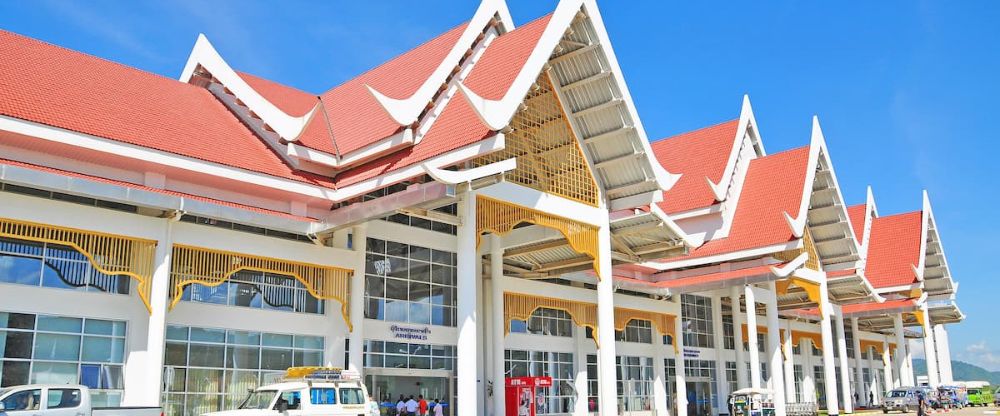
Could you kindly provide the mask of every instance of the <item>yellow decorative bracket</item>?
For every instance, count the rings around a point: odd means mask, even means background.
[[[925,319],[924,312],[922,311],[917,311],[911,313],[920,326],[922,327],[924,331],[926,331],[930,330],[929,326]]]
[[[628,323],[634,320],[645,320],[651,322],[659,334],[664,335],[669,335],[675,340],[673,344],[675,353],[679,352],[678,344],[676,341],[677,336],[676,331],[676,316],[668,314],[655,312],[645,311],[623,308],[615,308],[615,331],[624,331]]]
[[[510,334],[510,325],[513,320],[527,321],[536,310],[543,308],[563,311],[567,313],[575,324],[580,327],[591,328],[595,343],[599,346],[597,331],[597,304],[516,293],[505,292],[504,295],[505,335]]]
[[[571,248],[576,252],[590,256],[593,260],[593,268],[599,279],[601,279],[598,237],[598,227],[528,208],[477,194],[476,207],[477,247],[481,244],[481,235],[488,232],[503,236],[509,233],[518,225],[522,223],[529,223],[557,230],[566,238]]]
[[[302,263],[251,255],[174,244],[173,251],[171,273],[171,284],[173,291],[170,309],[174,308],[181,300],[185,287],[194,284],[212,287],[221,285],[239,271],[254,271],[284,275],[291,277],[302,283],[310,294],[318,299],[338,301],[341,305],[341,313],[349,329],[353,332],[353,325],[350,319],[348,307],[348,297],[350,282],[354,271],[350,269]]]
[[[823,310],[821,300],[821,284],[810,280],[794,276],[789,277],[789,278],[776,282],[776,291],[778,295],[786,295],[790,286],[794,284],[804,290],[809,300],[817,304],[821,316],[822,316]]]
[[[150,299],[151,285],[155,259],[156,241],[64,227],[0,218],[0,237],[4,237],[46,243],[58,244],[68,246],[81,253],[96,270],[104,274],[129,276],[137,281],[137,291],[147,310],[151,312]]]

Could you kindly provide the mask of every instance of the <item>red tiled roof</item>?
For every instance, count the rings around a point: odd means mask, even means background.
[[[625,277],[617,277],[614,279],[618,280],[641,284],[651,287],[670,289],[724,282],[730,280],[737,280],[759,275],[771,274],[771,268],[774,267],[780,268],[788,264],[782,263],[780,264],[758,266],[735,270],[722,272],[714,272],[700,275],[664,280],[656,282],[650,282],[638,279]]]
[[[448,104],[441,115],[434,123],[420,143],[348,169],[336,177],[338,186],[344,187],[387,173],[410,166],[489,137],[493,132],[479,120],[472,108],[463,97],[454,97]]]
[[[482,97],[491,100],[498,100],[504,96],[523,67],[527,59],[534,50],[551,17],[550,13],[499,37],[492,42],[480,58],[470,74],[464,81],[464,85]]]
[[[859,204],[847,208],[848,216],[859,246],[863,243],[865,223],[866,219],[867,208],[867,204]]]
[[[669,259],[666,263],[713,255],[729,253],[789,242],[796,239],[782,213],[787,213],[794,217],[798,215],[805,187],[805,180],[809,155],[809,147],[807,146],[758,158],[751,161],[736,210],[730,232],[727,237],[709,241],[701,246],[690,251],[688,255]]]
[[[332,185],[331,181],[318,175],[296,172],[282,162],[265,143],[255,136],[206,89],[12,33],[0,30],[0,104],[0,114],[42,124],[251,171],[318,185]]]
[[[409,97],[426,81],[455,45],[468,23],[464,23],[439,36],[383,64],[322,94],[322,99],[336,145],[336,150],[331,143],[304,136],[300,141],[304,146],[327,152],[345,154],[358,150],[401,131],[402,127],[395,122],[369,92],[366,85],[391,98],[401,99]]]
[[[238,71],[238,75],[253,89],[271,103],[289,115],[294,117],[298,117],[304,115],[318,104],[319,100],[319,96],[307,92],[250,74]]]
[[[911,266],[918,266],[920,258],[922,215],[921,211],[879,217],[874,219],[871,227],[866,270],[866,276],[874,288],[881,288],[914,284],[918,282]]]
[[[676,213],[709,206],[715,203],[715,196],[706,181],[706,177],[717,183],[721,180],[732,151],[739,120],[733,120],[674,136],[651,143],[654,155],[668,172],[683,175],[672,188],[664,194],[664,200],[657,205],[666,213]]]
[[[182,197],[253,212],[282,217],[300,221],[314,222],[318,219],[294,215],[288,213],[277,211],[226,201],[180,192],[163,189],[90,175],[49,167],[0,158],[0,164],[16,166],[43,172],[58,174],[59,175],[126,187],[134,189],[175,196]]]

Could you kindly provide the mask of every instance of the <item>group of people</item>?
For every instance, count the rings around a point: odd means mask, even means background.
[[[435,399],[429,402],[422,394],[415,397],[411,394],[408,398],[401,394],[396,402],[395,407],[390,407],[388,416],[444,416],[444,407],[441,403],[440,399]]]

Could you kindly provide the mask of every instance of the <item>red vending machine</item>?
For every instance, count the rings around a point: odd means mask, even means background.
[[[536,416],[539,406],[545,406],[544,393],[544,389],[548,388],[552,386],[552,377],[516,377],[514,378],[507,378],[505,386],[506,394],[506,416]]]

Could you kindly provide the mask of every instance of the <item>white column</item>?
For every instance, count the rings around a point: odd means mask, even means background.
[[[729,394],[729,386],[726,376],[726,366],[724,342],[724,332],[722,326],[722,297],[716,294],[712,299],[712,321],[717,325],[713,334],[713,339],[716,361],[715,359],[716,376],[715,381],[717,392],[717,403],[715,403],[715,407],[724,413],[728,407],[727,403]]]
[[[853,397],[850,383],[851,383],[849,360],[847,355],[845,325],[844,319],[841,308],[838,305],[834,311],[837,337],[837,345],[839,358],[840,372],[840,383],[841,397],[844,412],[849,414],[853,412]]]
[[[940,383],[938,369],[938,365],[935,348],[934,333],[928,310],[925,305],[919,313],[923,314],[924,325],[923,330],[924,334],[923,341],[929,385],[936,388]]]
[[[802,391],[803,402],[813,403],[817,403],[816,386],[815,381],[812,350],[814,346],[811,338],[803,341],[806,344],[800,344],[803,353],[802,356],[803,380]]]
[[[794,347],[791,334],[792,332],[791,320],[786,320],[785,338],[782,341],[785,354],[784,364],[785,392],[786,401],[790,403],[797,402],[796,397],[796,391],[794,371]]]
[[[593,345],[593,341],[588,339],[585,335],[585,329],[581,327],[574,327],[573,334],[576,348],[574,358],[574,369],[576,373],[574,381],[574,388],[576,392],[576,399],[573,412],[573,416],[585,416],[589,414],[589,389],[587,373],[587,353],[589,345]],[[501,412],[500,416],[504,416]]]
[[[747,343],[750,366],[750,386],[754,388],[761,388],[760,361],[757,338],[756,303],[752,285],[746,285],[744,290],[746,313],[747,337]]]
[[[126,386],[122,399],[122,406],[159,406],[162,386],[167,305],[169,294],[171,261],[173,240],[172,227],[174,220],[166,218],[163,222],[163,233],[157,243],[154,255],[154,265],[149,302],[150,308],[146,328],[145,339],[137,339],[142,331],[135,331],[137,338],[134,343],[130,343],[130,350],[125,371]],[[145,345],[137,345],[144,341]],[[142,312],[148,312],[143,307]],[[129,327],[130,333],[134,329]]]
[[[617,386],[617,370],[615,346],[614,315],[614,293],[609,225],[605,224],[599,228],[598,240],[600,261],[599,280],[597,287],[598,331],[599,348],[598,353],[599,383],[599,406],[601,415],[618,415]]]
[[[940,376],[940,382],[946,384],[950,384],[954,382],[952,370],[950,351],[950,347],[946,327],[942,324],[934,325],[934,336]]]
[[[737,388],[745,388],[749,387],[749,380],[746,367],[746,353],[743,348],[744,344],[742,329],[744,323],[743,314],[741,310],[741,298],[740,287],[734,286],[730,288],[730,298],[732,313],[734,332],[734,336],[737,380]]]
[[[906,372],[906,366],[905,362],[906,352],[906,342],[904,334],[904,330],[901,313],[894,316],[894,331],[896,339],[896,350],[895,359],[896,357],[895,367],[897,375],[896,380],[897,380],[896,387],[907,386],[913,386],[909,382]]]
[[[491,280],[490,285],[492,302],[491,315],[492,363],[493,387],[493,416],[505,416],[505,410],[505,330],[503,288],[503,254],[502,237],[492,234],[490,244],[490,270]]]
[[[851,331],[853,336],[853,348],[855,356],[854,360],[855,366],[855,389],[858,395],[860,402],[867,403],[867,391],[865,388],[863,376],[863,368],[864,368],[860,343],[861,336],[858,325],[857,318],[850,318]],[[854,405],[859,406],[856,402]]]
[[[676,346],[675,363],[675,386],[676,408],[673,416],[687,416],[687,407],[688,405],[686,393],[686,380],[685,369],[683,331],[683,308],[679,307],[677,317],[675,321],[675,332],[676,336],[674,340]],[[675,295],[680,305],[680,295]]]
[[[476,311],[478,302],[476,266],[477,259],[476,242],[476,193],[468,190],[459,206],[459,210],[462,222],[457,231],[457,280],[456,291],[458,335],[456,349],[456,416],[473,416],[479,413],[477,407],[479,400],[480,382],[477,378],[480,364],[477,358],[477,318]]]
[[[665,384],[667,379],[664,366],[666,349],[670,347],[662,343],[663,337],[654,329],[654,336],[653,343],[654,347],[653,356],[653,372],[654,376],[653,385],[653,402],[652,406],[655,415],[667,415],[667,393]]]
[[[774,281],[768,283],[768,289],[772,296],[766,303],[766,315],[768,334],[767,352],[769,360],[769,372],[771,376],[772,386],[774,397],[775,416],[786,416],[786,402],[783,372],[779,323],[777,293]],[[792,353],[789,349],[788,354]]]
[[[839,410],[837,392],[837,382],[835,374],[834,350],[833,336],[831,326],[831,318],[833,305],[829,302],[827,288],[825,280],[821,284],[820,296],[821,300],[820,304],[821,316],[820,325],[821,329],[824,381],[826,404],[828,415],[833,416],[839,414]]]
[[[892,367],[891,354],[888,335],[886,335],[883,341],[883,348],[882,352],[883,362],[884,382],[883,387],[883,392],[887,392],[897,387],[893,373]]]
[[[363,363],[364,327],[363,323],[364,317],[364,302],[367,241],[367,228],[365,223],[353,227],[352,240],[352,247],[356,256],[354,267],[354,274],[351,281],[349,303],[350,317],[353,329],[349,335],[349,360],[347,368],[361,372],[364,367]],[[335,314],[332,319],[340,319]],[[328,361],[332,357],[327,357]]]

